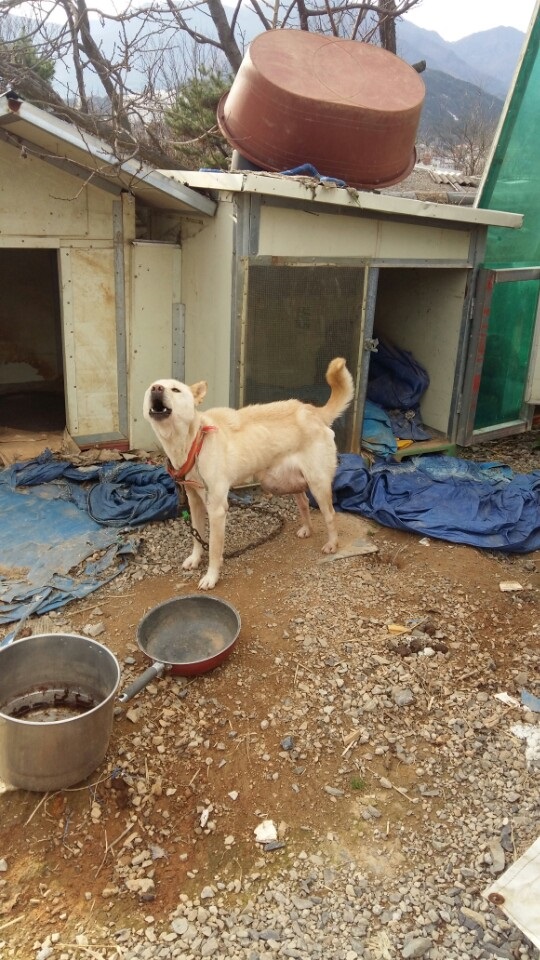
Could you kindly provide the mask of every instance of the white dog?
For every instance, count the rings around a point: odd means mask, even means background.
[[[305,539],[311,535],[310,510],[306,490],[310,490],[317,502],[326,523],[329,536],[322,552],[335,553],[338,543],[337,529],[332,501],[332,482],[337,464],[337,455],[331,423],[349,407],[354,395],[354,384],[343,358],[335,358],[330,362],[325,376],[332,392],[326,404],[320,408],[294,399],[247,406],[238,410],[230,408],[214,408],[200,414],[196,408],[206,396],[207,384],[204,380],[191,386],[172,379],[156,381],[146,390],[143,410],[169,460],[169,471],[186,489],[194,532],[192,552],[182,565],[185,571],[198,568],[202,558],[205,527],[206,512],[209,524],[209,567],[199,583],[200,590],[212,589],[218,581],[222,564],[229,489],[243,482],[257,481],[264,490],[276,495],[295,494],[302,524],[297,535]]]

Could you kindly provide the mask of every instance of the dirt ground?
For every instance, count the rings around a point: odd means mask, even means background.
[[[422,832],[427,818],[437,819],[438,801],[412,804],[418,794],[415,769],[434,748],[432,741],[418,737],[414,765],[404,763],[394,740],[413,738],[433,714],[434,702],[449,688],[492,694],[501,689],[516,697],[523,682],[523,650],[529,650],[527,685],[538,694],[539,665],[530,654],[538,650],[540,558],[537,554],[511,558],[387,529],[346,514],[337,516],[342,546],[364,537],[378,552],[321,563],[320,547],[324,536],[319,515],[315,514],[316,535],[306,542],[295,537],[295,521],[289,512],[280,534],[266,543],[226,562],[223,577],[214,592],[237,607],[243,623],[232,657],[209,674],[189,679],[169,676],[155,681],[130,703],[117,705],[106,760],[84,784],[47,795],[11,790],[0,796],[0,941],[9,957],[29,957],[33,946],[55,930],[65,945],[94,930],[133,928],[167,920],[181,892],[193,897],[219,876],[226,892],[248,875],[256,883],[275,870],[285,850],[309,850],[338,836],[360,857],[367,870],[391,872],[400,861],[399,833],[391,831],[383,859],[371,834],[352,835],[352,805],[361,794],[381,808],[383,824],[407,823],[407,829]],[[149,664],[136,644],[137,626],[146,612],[161,601],[196,590],[197,575],[181,574],[179,558],[170,556],[169,569],[149,572],[120,591],[114,581],[98,592],[61,610],[56,621],[61,632],[84,633],[92,623],[104,626],[98,638],[118,656],[123,672],[120,690]],[[404,645],[416,622],[423,624],[438,650],[436,678],[419,663],[415,668],[427,694],[411,716],[384,701],[377,719],[389,731],[386,745],[379,750],[362,737],[362,717],[355,727],[351,711],[340,706],[345,690],[354,702],[355,676],[367,684],[378,664],[410,667],[413,659]],[[263,853],[254,838],[255,826],[270,818],[279,829],[274,851]],[[503,581],[520,581],[523,591],[501,592]],[[392,782],[392,790],[380,788],[380,777]]]

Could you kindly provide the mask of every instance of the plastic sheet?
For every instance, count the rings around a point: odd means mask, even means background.
[[[540,470],[526,475],[514,474],[506,465],[494,463],[479,464],[457,458],[437,455],[409,458],[403,462],[377,462],[369,469],[362,457],[352,454],[340,455],[333,487],[334,506],[337,510],[355,513],[389,527],[410,531],[416,534],[503,552],[526,553],[540,548]]]
[[[48,450],[34,460],[16,463],[0,472],[0,558],[0,623],[15,622],[32,612],[41,615],[97,589],[125,568],[126,555],[136,550],[136,543],[121,534],[146,522],[178,516],[178,499],[176,485],[163,468],[144,464],[109,464],[87,467],[77,467],[67,461],[56,460]]]
[[[483,893],[485,898],[500,908],[526,935],[535,946],[540,950],[540,911],[538,907],[540,900],[540,836],[527,851],[514,863],[491,885]]]

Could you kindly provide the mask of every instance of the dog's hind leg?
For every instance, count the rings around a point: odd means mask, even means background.
[[[223,561],[223,556],[226,520],[228,508],[228,489],[223,495],[212,494],[207,501],[207,508],[209,523],[209,563],[207,572],[201,579],[198,585],[200,589],[207,590],[212,589],[218,581]]]
[[[306,494],[302,492],[294,494],[302,525],[297,531],[297,536],[300,538],[307,538],[311,536],[312,530],[309,502]]]
[[[186,490],[190,511],[192,528],[201,539],[204,540],[205,530],[206,511],[205,506],[199,494],[187,486]],[[203,545],[194,534],[193,539],[192,553],[183,561],[182,567],[185,571],[199,568],[203,553]]]
[[[328,554],[336,552],[338,545],[338,536],[335,511],[334,510],[332,500],[332,490],[325,484],[319,484],[313,481],[310,485],[310,490],[316,500],[327,527],[328,535],[328,539],[326,543],[322,548],[322,552]]]

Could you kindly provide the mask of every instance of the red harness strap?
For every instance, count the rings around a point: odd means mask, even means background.
[[[206,434],[217,430],[217,427],[209,425],[202,425],[199,429],[192,443],[185,461],[180,468],[176,470],[168,459],[167,463],[167,470],[170,476],[178,483],[188,483],[199,485],[196,481],[189,481],[185,479],[187,475],[193,468],[195,464],[202,447]]]

